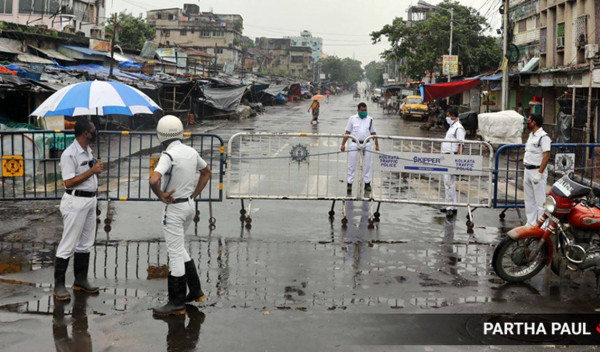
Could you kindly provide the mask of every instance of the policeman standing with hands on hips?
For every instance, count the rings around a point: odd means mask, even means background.
[[[376,135],[376,131],[373,122],[373,118],[367,114],[367,106],[364,102],[358,103],[358,113],[350,117],[347,124],[345,132],[346,135],[352,135],[358,139],[362,145],[365,139],[371,135]],[[355,176],[358,157],[358,146],[354,141],[350,141],[349,148],[347,182],[347,193],[352,193],[352,186]],[[369,141],[364,147],[363,153],[364,159],[363,170],[364,188],[366,192],[371,192],[371,155],[370,150],[371,144]],[[345,145],[349,136],[345,136],[342,141],[340,151],[345,152]],[[378,139],[375,137],[375,149],[379,152],[379,146]]]
[[[465,140],[466,132],[459,119],[458,118],[458,111],[454,106],[448,109],[446,116],[446,122],[450,125],[444,139],[447,140],[454,140],[463,141]],[[446,203],[456,203],[456,175],[447,173],[444,175],[445,197]],[[462,150],[462,144],[458,143],[444,142],[441,145],[441,154],[461,154]],[[455,215],[456,215],[457,211],[455,206],[447,206],[445,209],[441,209],[442,212],[446,212],[446,216],[450,218]]]
[[[525,200],[524,202],[528,226],[535,226],[538,220],[543,214],[543,205],[546,195],[547,171],[546,167],[550,158],[551,142],[551,137],[542,129],[543,121],[543,117],[538,114],[532,114],[527,120],[527,128],[531,131],[525,146],[524,163],[524,173],[523,184]]]
[[[64,227],[62,237],[56,251],[54,279],[55,283],[53,294],[56,300],[62,301],[70,300],[70,295],[65,286],[65,276],[70,257],[74,255],[74,273],[75,279],[72,290],[79,290],[88,293],[97,293],[99,289],[91,284],[87,278],[89,265],[90,249],[94,244],[96,229],[96,209],[97,201],[96,197],[98,184],[97,175],[104,170],[102,161],[94,159],[90,145],[97,140],[97,132],[95,126],[88,119],[82,118],[75,123],[75,141],[62,153],[60,164],[64,184],[66,189],[60,204],[60,209],[63,219]]]
[[[203,301],[205,297],[201,289],[200,281],[194,261],[190,257],[184,246],[184,233],[189,226],[195,214],[194,200],[205,187],[209,180],[211,172],[207,164],[200,156],[196,150],[182,143],[183,135],[183,126],[179,118],[168,114],[160,119],[157,126],[157,137],[164,150],[149,180],[151,188],[161,201],[166,204],[163,215],[162,230],[166,243],[169,261],[168,292],[168,304],[153,309],[153,314],[160,316],[185,314],[185,302],[198,301]],[[197,171],[201,171],[197,183],[195,180]],[[189,291],[186,297],[186,284]]]

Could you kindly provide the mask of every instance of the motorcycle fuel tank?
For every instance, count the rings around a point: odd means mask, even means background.
[[[587,207],[579,203],[572,209],[568,220],[570,225],[576,228],[583,229],[600,229],[600,209],[594,206],[590,207]]]

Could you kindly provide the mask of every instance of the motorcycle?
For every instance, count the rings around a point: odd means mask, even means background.
[[[560,277],[562,273],[593,270],[598,278],[600,274],[600,210],[596,204],[595,194],[600,194],[600,190],[591,188],[574,181],[570,175],[565,175],[554,183],[543,205],[544,213],[537,222],[536,226],[520,226],[509,231],[506,238],[501,241],[495,249],[492,261],[493,268],[497,275],[508,282],[521,282],[527,280],[540,272],[544,266],[550,265],[551,270]]]

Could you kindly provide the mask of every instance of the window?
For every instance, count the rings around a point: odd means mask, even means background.
[[[223,54],[223,48],[217,48],[219,47],[215,48],[214,49],[215,54]]]
[[[156,14],[156,18],[158,19],[162,19],[162,12],[161,14],[160,12]]]
[[[168,17],[169,20],[174,20],[175,18],[174,14],[169,14]]]
[[[202,30],[200,32],[200,37],[210,37],[211,32],[210,31]]]
[[[0,0],[0,13],[4,13],[11,14],[12,12],[12,5],[13,1],[11,0]]]
[[[301,56],[292,56],[291,61],[293,63],[302,63],[303,61],[303,57]]]
[[[53,14],[57,12],[60,6],[60,0],[19,0],[19,13],[26,14],[32,13],[33,14]],[[0,6],[5,2],[13,2],[9,0],[0,0]],[[12,10],[12,4],[10,4],[11,8]]]
[[[182,29],[181,31],[180,29],[180,34],[181,36],[185,36],[187,35],[187,31],[186,29]]]
[[[224,31],[213,31],[212,33],[213,37],[224,37]]]
[[[163,30],[163,36],[166,37],[170,37],[170,30]]]

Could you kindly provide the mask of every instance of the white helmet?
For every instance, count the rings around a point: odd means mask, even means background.
[[[178,117],[171,115],[166,115],[160,119],[157,125],[157,136],[160,143],[173,139],[183,139],[183,127],[182,123]]]

